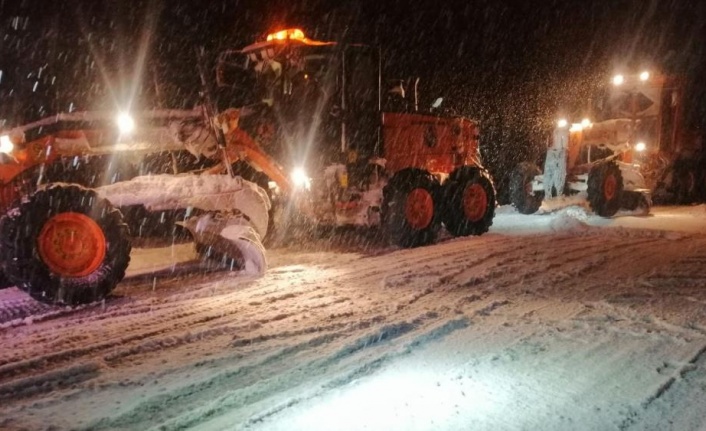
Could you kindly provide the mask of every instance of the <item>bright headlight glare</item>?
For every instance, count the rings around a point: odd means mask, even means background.
[[[129,134],[134,131],[135,127],[135,123],[133,119],[129,114],[125,113],[120,113],[117,118],[116,121],[121,134]]]
[[[559,128],[563,128],[567,127],[568,123],[568,121],[567,120],[562,118],[557,121],[557,125]]]
[[[646,144],[643,142],[637,142],[634,147],[636,151],[641,152],[645,151],[646,149]]]
[[[12,152],[14,148],[14,144],[13,143],[8,135],[4,135],[0,136],[0,153],[3,153],[8,154]]]
[[[619,86],[623,84],[624,82],[624,76],[619,74],[614,76],[612,81],[615,86]]]
[[[647,81],[650,77],[650,73],[647,71],[643,71],[640,75],[640,80],[643,81]]]
[[[310,179],[303,168],[299,167],[298,168],[294,168],[291,174],[291,177],[293,184],[296,188],[300,188],[309,189],[311,184]]]

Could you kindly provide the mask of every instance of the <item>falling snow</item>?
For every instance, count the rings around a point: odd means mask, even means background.
[[[443,238],[435,245],[411,249],[392,248],[375,231],[346,229],[298,237],[300,231],[267,248],[267,273],[254,277],[253,266],[234,272],[200,258],[192,243],[133,249],[128,275],[104,302],[76,307],[56,307],[36,302],[14,287],[0,290],[0,430],[396,430],[706,430],[706,206],[656,207],[649,215],[625,211],[610,219],[598,218],[575,196],[546,202],[534,216],[521,215],[509,206],[499,207],[489,233],[474,238]],[[646,66],[685,78],[685,133],[706,129],[703,40],[706,4],[695,0],[502,2],[498,0],[346,2],[144,0],[51,2],[34,0],[0,0],[0,127],[5,130],[63,112],[192,109],[203,102],[198,66],[211,70],[220,51],[248,45],[279,25],[300,26],[314,39],[361,43],[380,48],[383,76],[419,84],[419,104],[425,110],[440,96],[444,102],[435,114],[467,116],[480,122],[483,161],[495,180],[501,203],[507,202],[508,174],[520,161],[542,161],[553,124],[559,114],[577,115],[615,71]],[[144,204],[152,208],[231,207],[216,183],[177,183],[182,180],[155,175],[102,189],[117,205]],[[267,198],[249,187],[255,221],[264,219]],[[236,224],[220,230],[234,239],[253,235]],[[694,187],[706,200],[706,188],[700,183]]]

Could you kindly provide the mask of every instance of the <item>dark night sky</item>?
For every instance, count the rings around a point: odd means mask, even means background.
[[[486,141],[494,141],[497,151],[506,153],[515,142],[535,140],[557,112],[573,101],[582,100],[615,71],[651,67],[685,75],[692,80],[692,101],[706,100],[706,92],[701,77],[705,69],[706,2],[695,0],[586,0],[582,1],[438,0],[290,1],[234,0],[69,0],[49,2],[44,0],[0,0],[0,118],[11,124],[68,109],[72,102],[75,109],[113,108],[130,100],[135,81],[143,84],[135,99],[142,109],[158,104],[149,84],[157,78],[162,89],[160,105],[172,107],[192,106],[198,85],[195,48],[203,45],[212,55],[225,47],[242,47],[274,29],[289,26],[301,26],[310,37],[380,44],[385,57],[385,69],[387,77],[422,77],[421,91],[430,99],[443,95],[455,111],[484,121]],[[703,123],[706,114],[703,103],[691,103],[693,124]],[[137,73],[140,55],[144,54],[144,67]]]

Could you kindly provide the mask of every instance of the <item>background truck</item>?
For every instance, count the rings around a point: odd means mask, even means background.
[[[686,130],[684,119],[684,84],[679,78],[645,72],[632,75],[616,75],[605,91],[576,112],[572,121],[565,119],[559,120],[547,150],[543,171],[531,162],[522,162],[513,172],[510,182],[510,196],[512,203],[521,213],[530,214],[536,212],[543,200],[559,195],[585,192],[591,208],[600,216],[611,217],[621,208],[632,210],[640,206],[649,207],[652,201],[686,203],[704,199],[704,188],[706,184],[704,151],[697,135]]]
[[[208,256],[226,256],[239,265],[262,273],[266,266],[262,242],[277,211],[283,220],[295,215],[314,225],[380,226],[398,246],[418,246],[434,242],[442,225],[454,236],[479,235],[489,230],[496,206],[494,185],[480,161],[478,123],[462,117],[447,117],[419,111],[417,94],[409,98],[399,84],[384,92],[378,50],[368,46],[309,40],[300,29],[290,29],[268,35],[264,41],[220,54],[216,70],[218,87],[213,93],[204,80],[204,105],[194,110],[162,110],[119,114],[88,112],[62,114],[0,133],[0,188],[5,215],[0,222],[0,264],[4,286],[16,285],[40,301],[74,304],[103,299],[123,277],[128,264],[132,237],[178,224],[191,231],[199,251]]]

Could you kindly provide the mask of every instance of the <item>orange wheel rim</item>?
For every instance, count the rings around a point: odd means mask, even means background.
[[[37,240],[39,254],[43,261],[54,274],[67,277],[80,277],[87,276],[99,268],[105,257],[106,251],[106,241],[104,233],[98,224],[92,219],[84,214],[73,212],[65,212],[56,215],[47,220],[42,229]]]
[[[615,197],[617,190],[617,179],[612,173],[605,178],[603,190],[605,199],[609,201]]]
[[[432,221],[434,210],[433,198],[428,190],[421,188],[416,188],[410,192],[407,198],[405,208],[405,216],[408,224],[413,228],[418,230],[426,228]]]
[[[482,185],[478,184],[471,184],[465,188],[463,196],[463,208],[466,218],[472,222],[476,222],[480,220],[484,217],[488,203],[488,197]]]

